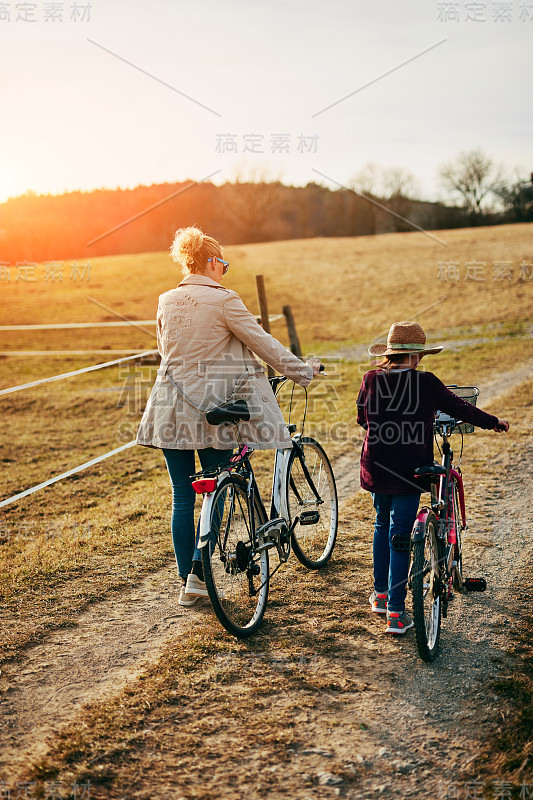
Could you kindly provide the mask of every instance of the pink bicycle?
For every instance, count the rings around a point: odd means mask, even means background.
[[[461,433],[461,453],[459,459],[460,464],[463,448],[463,434],[474,432],[474,426],[437,411],[433,428],[438,447],[438,435],[442,440],[442,462],[420,467],[415,472],[415,478],[430,483],[431,504],[420,509],[413,527],[410,544],[412,559],[408,584],[413,596],[413,613],[418,651],[423,660],[430,662],[437,657],[440,638],[441,618],[447,616],[448,604],[453,592],[483,591],[487,588],[484,578],[464,579],[462,572],[462,547],[464,531],[467,529],[463,482],[460,466],[453,465],[453,453],[449,440],[452,433]],[[463,399],[475,405],[479,394],[478,387],[447,387]]]

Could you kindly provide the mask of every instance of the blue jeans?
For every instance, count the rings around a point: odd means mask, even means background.
[[[377,593],[388,593],[388,610],[402,613],[404,611],[409,565],[409,549],[397,549],[397,544],[403,541],[404,545],[408,543],[419,505],[420,494],[399,495],[371,493],[376,514],[373,547],[374,579],[374,588]],[[398,538],[392,541],[393,536]]]
[[[191,570],[193,560],[201,561],[201,553],[197,546],[197,538],[194,527],[194,510],[196,495],[192,487],[190,476],[195,472],[195,450],[162,449],[165,458],[172,486],[172,506],[171,529],[174,550],[179,574],[182,579],[186,579]],[[218,450],[211,448],[198,450],[201,465],[204,470],[224,463],[229,460],[233,450]]]

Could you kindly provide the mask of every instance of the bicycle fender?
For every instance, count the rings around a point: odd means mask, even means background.
[[[411,537],[412,542],[424,540],[426,525],[427,517],[431,510],[427,507],[422,507],[418,513],[412,530]]]
[[[211,517],[211,509],[215,492],[208,494],[204,494],[202,505],[200,520],[200,526],[198,548],[201,549],[208,543],[210,531],[209,528],[209,521]]]
[[[466,514],[465,507],[464,488],[462,476],[459,472],[452,467],[450,471],[452,476],[454,477],[457,483],[459,500],[460,512],[462,524],[462,528],[466,528]]]
[[[272,514],[276,511],[276,515],[288,519],[288,509],[286,499],[285,487],[287,478],[287,472],[289,460],[292,450],[287,448],[285,449],[276,451],[275,473],[273,489],[273,503]]]
[[[210,531],[209,526],[209,521],[211,518],[211,509],[216,491],[208,494],[204,494],[200,518],[200,523],[198,547],[200,550],[206,545],[209,540]],[[218,477],[217,487],[223,479],[230,474],[228,471],[222,471]]]

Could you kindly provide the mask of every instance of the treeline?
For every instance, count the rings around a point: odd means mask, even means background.
[[[177,228],[195,223],[226,245],[297,238],[355,236],[414,229],[406,220],[427,229],[458,227],[472,224],[471,216],[464,209],[437,203],[421,202],[398,193],[385,199],[369,194],[366,198],[355,192],[343,189],[334,191],[313,183],[303,187],[286,186],[280,183],[228,183],[220,186],[190,182],[141,186],[131,190],[97,190],[89,192],[73,192],[57,196],[27,194],[0,204],[0,262],[9,263],[73,259],[115,254],[159,251],[167,249]],[[505,220],[505,214],[483,216],[483,225]],[[386,206],[394,215],[375,204]]]

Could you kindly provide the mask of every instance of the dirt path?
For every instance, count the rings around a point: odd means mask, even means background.
[[[442,629],[442,652],[437,662],[429,667],[419,660],[414,647],[404,647],[397,681],[380,698],[382,711],[386,708],[387,730],[382,737],[390,755],[383,762],[382,782],[392,796],[416,797],[429,780],[436,789],[440,781],[451,784],[478,754],[481,734],[503,722],[498,696],[487,691],[487,682],[496,677],[507,660],[506,652],[510,644],[510,634],[514,626],[520,624],[519,613],[513,611],[513,595],[519,589],[518,577],[531,562],[533,555],[533,536],[525,523],[529,513],[529,497],[533,487],[532,476],[524,474],[520,464],[532,462],[533,448],[531,444],[521,453],[516,453],[507,465],[505,486],[500,495],[486,502],[494,516],[489,530],[473,513],[465,539],[466,561],[464,567],[466,576],[483,575],[490,589],[487,593],[457,596]],[[413,773],[412,779],[399,781],[397,769],[391,769],[384,763],[400,757],[406,774]],[[365,785],[375,790],[376,779],[372,776]],[[453,677],[455,689],[449,692],[447,681]],[[464,798],[466,791],[464,785],[458,794]],[[387,694],[396,701],[386,703]],[[370,796],[363,792],[352,797]],[[517,530],[524,534],[517,538]]]
[[[494,509],[492,530],[480,529],[474,514],[471,524],[468,554],[492,587],[490,593],[457,598],[443,629],[443,655],[431,669],[420,661],[411,642],[388,641],[393,637],[374,637],[380,627],[371,615],[366,627],[373,634],[364,646],[373,692],[346,699],[344,712],[371,721],[361,736],[357,758],[343,738],[330,737],[328,748],[342,761],[366,768],[358,789],[350,788],[349,797],[389,796],[416,797],[429,781],[433,786],[458,764],[463,768],[474,753],[468,753],[469,742],[477,741],[482,727],[493,724],[498,714],[498,698],[485,695],[485,681],[500,670],[513,621],[509,600],[517,574],[533,555],[533,538],[522,524],[527,517],[533,477],[520,466],[531,462],[532,446],[527,451],[507,454],[505,492],[489,501]],[[189,629],[199,615],[211,614],[207,602],[187,611],[177,606],[177,585],[173,564],[140,582],[133,592],[125,592],[120,600],[100,602],[79,617],[77,626],[52,633],[43,644],[28,649],[19,662],[5,665],[0,676],[0,733],[3,746],[0,756],[0,781],[15,777],[23,766],[46,750],[46,737],[72,717],[85,702],[113,694],[138,675],[147,661],[155,659],[166,641]],[[348,451],[334,464],[341,501],[353,494],[358,453]],[[483,405],[531,375],[531,364],[498,376],[483,387]],[[330,774],[331,754],[308,753],[309,769]],[[446,689],[446,678],[457,670],[457,690],[452,696]],[[335,777],[322,779],[323,788],[334,795]],[[393,668],[378,665],[400,651]],[[510,534],[519,528],[525,533],[519,541]],[[467,601],[469,614],[461,613]]]
[[[79,617],[77,626],[52,633],[43,644],[29,648],[20,662],[5,665],[0,676],[0,728],[3,747],[0,753],[0,775],[15,773],[30,751],[33,759],[44,751],[46,736],[75,714],[84,703],[117,691],[140,672],[147,659],[155,658],[168,637],[177,635],[188,628],[196,615],[208,612],[207,606],[184,611],[177,603],[178,593],[175,568],[173,564],[143,580],[133,591],[125,593],[120,600],[105,601],[97,604]]]

